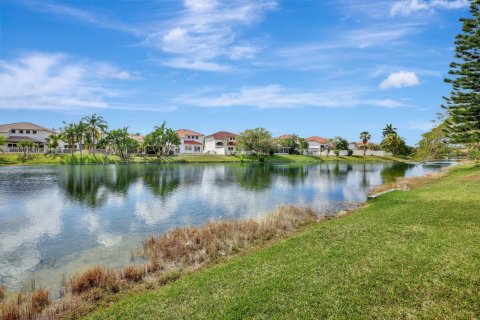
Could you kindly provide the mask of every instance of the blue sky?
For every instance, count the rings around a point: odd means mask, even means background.
[[[236,132],[255,127],[265,127],[275,136],[287,133],[297,133],[303,136],[318,135],[324,137],[342,136],[354,142],[363,129],[371,132],[374,141],[379,141],[384,124],[392,122],[409,144],[415,144],[422,133],[428,130],[450,88],[443,81],[453,56],[453,38],[461,29],[458,18],[468,16],[468,0],[336,0],[143,0],[63,1],[3,0],[0,5],[0,123],[27,121],[58,129],[64,121],[77,121],[83,116],[94,113],[102,115],[112,129],[127,126],[134,132],[146,133],[164,121],[172,128],[187,128],[207,134],[221,130]]]

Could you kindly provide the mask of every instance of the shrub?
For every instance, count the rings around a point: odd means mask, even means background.
[[[118,280],[116,274],[112,270],[108,270],[103,268],[99,266],[96,266],[81,274],[73,276],[70,281],[70,286],[72,293],[76,294],[80,294],[88,291],[94,288],[97,288],[111,291],[112,292],[117,292],[119,289]]]
[[[143,267],[129,266],[125,268],[124,268],[122,272],[122,278],[128,281],[133,282],[138,282],[142,280],[145,273],[145,269]]]
[[[1,287],[0,288],[0,301],[2,301],[5,297],[5,289]]]
[[[335,151],[334,149],[334,154],[338,157],[340,153],[340,150],[336,149]]]
[[[35,313],[40,313],[45,307],[49,305],[50,302],[49,295],[48,291],[44,289],[40,289],[33,292],[30,297],[29,304],[29,311]]]
[[[353,154],[353,150],[349,149],[347,151],[348,156],[352,156]]]

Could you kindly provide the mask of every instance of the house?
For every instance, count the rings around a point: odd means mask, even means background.
[[[231,154],[236,152],[236,134],[225,131],[220,131],[205,137],[205,144],[204,153],[211,154],[219,154],[226,155]]]
[[[50,134],[54,133],[54,131],[32,123],[26,122],[18,122],[20,123],[0,124],[0,134],[5,136],[7,142],[6,146],[3,146],[3,150],[10,151],[18,151],[18,144],[22,141],[29,141],[33,142],[36,146],[36,150],[45,148],[46,144],[46,139]]]
[[[289,134],[285,134],[274,138],[276,149],[277,147],[277,154],[289,154],[291,148],[282,146],[282,140],[283,140],[288,138],[292,136]]]
[[[362,142],[350,142],[348,146],[349,149],[354,151],[359,150],[364,150],[364,147],[366,144],[367,150],[378,150],[380,149],[380,145],[375,143],[368,142],[365,144]]]
[[[328,139],[316,136],[312,136],[306,139],[309,145],[308,149],[306,151],[307,154],[312,155],[320,155],[320,153],[324,150],[328,149],[329,144]]]
[[[180,129],[176,131],[180,138],[181,142],[179,146],[175,150],[175,154],[202,154],[204,150],[204,140],[205,136],[202,134],[191,130],[185,129]]]

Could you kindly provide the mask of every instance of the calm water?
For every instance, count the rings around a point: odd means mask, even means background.
[[[130,250],[137,246],[147,235],[161,233],[176,226],[195,225],[219,219],[237,219],[265,214],[280,204],[288,203],[311,206],[321,211],[340,201],[357,202],[366,200],[366,194],[371,187],[401,176],[421,175],[427,172],[437,171],[447,163],[416,165],[386,163],[358,164],[340,164],[330,163],[314,165],[143,165],[8,167],[0,167],[0,280],[7,288],[20,289],[27,280],[34,278],[37,284],[55,289],[59,286],[63,277],[94,264],[119,267],[129,263]]]

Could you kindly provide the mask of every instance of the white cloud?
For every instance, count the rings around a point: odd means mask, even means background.
[[[173,67],[206,71],[224,71],[232,69],[228,66],[228,60],[252,59],[258,49],[244,41],[242,45],[236,44],[241,39],[239,35],[241,29],[261,20],[264,13],[277,5],[275,0],[263,0],[259,1],[245,0],[218,1],[214,0],[184,0],[184,10],[180,10],[173,18],[159,26],[159,30],[149,33],[144,43],[157,48],[172,56],[162,64]]]
[[[410,71],[401,71],[392,73],[384,80],[379,84],[379,88],[381,89],[398,88],[412,86],[419,84],[419,79],[415,73]]]
[[[439,8],[444,9],[450,9],[448,10],[464,8],[469,6],[469,0],[451,0],[453,1],[445,0],[433,0],[429,1],[419,0],[403,0],[395,2],[391,7],[390,12],[391,16],[402,15],[407,16],[414,13],[421,11],[432,10]]]
[[[372,99],[363,97],[367,93],[363,90],[336,88],[330,91],[314,92],[303,91],[294,89],[289,89],[279,85],[270,85],[259,87],[244,87],[237,91],[223,93],[209,96],[204,94],[184,96],[173,100],[176,104],[203,107],[254,107],[262,109],[278,108],[319,107],[328,107],[332,108],[341,107],[351,107],[363,105],[372,105],[382,107],[393,107],[404,106],[401,102],[389,99]]]
[[[129,72],[106,63],[90,61],[76,61],[65,55],[59,54],[31,53],[10,61],[0,60],[0,109],[55,109],[60,110],[74,108],[105,108],[110,107],[105,98],[119,95],[116,91],[109,88],[106,81],[135,79],[137,77]]]

